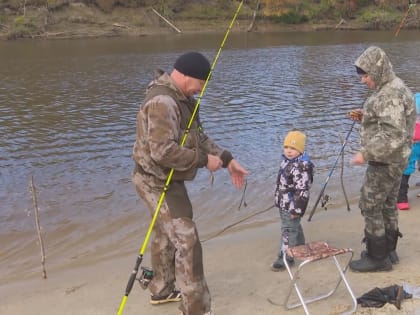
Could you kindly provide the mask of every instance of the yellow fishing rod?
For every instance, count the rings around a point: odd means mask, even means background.
[[[171,168],[164,185],[164,187],[159,199],[143,243],[136,260],[135,265],[127,283],[126,289],[118,310],[118,315],[122,315],[128,296],[131,291],[144,255],[153,229],[168,188],[173,176],[174,168]],[[189,132],[199,108],[202,97],[205,91],[214,69],[221,52],[227,39],[231,29],[238,15],[243,4],[243,0],[242,0],[239,5],[230,23],[211,66],[210,71],[206,79],[202,90],[197,100],[192,114],[182,138],[180,145],[184,146]]]

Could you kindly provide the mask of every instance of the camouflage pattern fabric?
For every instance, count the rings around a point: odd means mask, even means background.
[[[338,248],[331,246],[327,243],[322,241],[315,241],[300,246],[292,247],[287,250],[287,255],[302,261],[315,261],[323,259],[329,257],[339,255],[345,253],[353,251],[348,248]]]
[[[278,256],[282,258],[282,254],[287,248],[303,244],[305,243],[304,233],[301,224],[301,218],[304,214],[308,204],[310,194],[309,191],[313,181],[313,164],[310,160],[308,155],[305,151],[303,154],[292,160],[288,159],[283,155],[277,179],[275,194],[275,205],[279,208],[281,223],[281,238]],[[292,215],[297,216],[292,218]]]
[[[359,207],[365,220],[365,230],[370,234],[379,237],[385,235],[385,229],[394,230],[398,230],[398,212],[396,206],[400,184],[402,174],[404,169],[404,165],[368,165],[365,175],[364,183],[361,189],[361,194],[359,202]]]
[[[275,205],[283,211],[289,212],[290,214],[303,216],[306,210],[309,199],[309,190],[313,181],[313,164],[310,160],[308,155],[306,152],[292,160],[287,159],[283,154],[283,156],[278,174],[275,195]]]
[[[221,148],[206,135],[201,126],[198,111],[190,128],[184,146],[180,145],[184,134],[194,109],[196,101],[191,97],[186,97],[167,73],[159,72],[156,78],[149,84],[146,97],[137,115],[136,141],[134,145],[132,158],[135,162],[135,167],[132,178],[138,193],[153,215],[163,190],[170,168],[174,169],[173,177],[168,187],[154,227],[151,244],[152,268],[155,276],[148,287],[153,295],[164,296],[169,294],[175,287],[175,282],[182,295],[182,303],[179,309],[186,315],[201,315],[211,311],[211,299],[203,271],[202,250],[196,226],[193,220],[193,209],[184,182],[195,178],[198,168],[207,166],[207,154],[219,156],[223,162],[225,168],[233,158],[230,152]]]
[[[184,146],[179,146],[195,106],[195,99],[187,97],[178,89],[167,73],[163,73],[148,85],[146,98],[137,115],[136,140],[133,149],[132,159],[142,167],[144,171],[162,180],[166,179],[171,168],[175,170],[173,180],[193,180],[199,168],[205,167],[207,163],[207,154],[212,154],[220,157],[225,168],[232,158],[231,152],[221,148],[205,134],[201,125],[198,111],[191,126]]]
[[[175,279],[182,296],[182,303],[179,309],[186,315],[200,315],[210,311],[211,305],[211,298],[203,272],[202,251],[201,245],[195,224],[192,219],[192,209],[183,182],[173,182],[167,192],[167,196],[160,209],[154,228],[151,243],[151,257],[154,276],[148,287],[153,295],[166,296],[175,289]],[[154,184],[155,179],[151,176],[134,172],[132,178],[138,193],[149,208],[153,214],[161,194],[161,190]],[[178,201],[189,206],[185,213],[190,213],[191,217],[185,216],[173,218],[171,211],[172,203]]]
[[[398,193],[401,177],[411,151],[412,139],[416,117],[416,113],[413,94],[400,78],[395,75],[390,60],[381,48],[373,46],[365,50],[354,64],[365,71],[375,83],[375,88],[372,94],[368,97],[363,106],[363,116],[360,129],[361,145],[360,151],[365,161],[369,161],[360,197],[359,206],[365,219],[365,230],[370,234],[380,237],[384,235],[386,229],[398,230],[398,214],[396,206]]]
[[[410,90],[401,79],[396,76],[393,70],[389,59],[383,50],[377,47],[371,46],[356,60],[355,65],[363,70],[374,80],[376,87],[372,94],[368,97],[363,106],[363,115],[360,132],[361,142],[360,152],[361,152],[365,161],[372,161],[381,162],[389,164],[395,163],[401,165],[406,163],[411,151],[412,139],[416,117],[416,113],[414,101],[414,96]]]

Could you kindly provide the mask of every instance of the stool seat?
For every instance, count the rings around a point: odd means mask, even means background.
[[[350,248],[339,248],[331,246],[326,241],[317,241],[302,245],[288,248],[283,256],[283,260],[291,280],[291,282],[285,302],[286,309],[291,309],[301,306],[304,308],[305,314],[310,315],[307,304],[327,298],[336,292],[342,280],[352,300],[353,308],[349,311],[342,314],[351,314],[355,312],[357,308],[357,301],[353,292],[345,275],[349,264],[353,256],[353,250]],[[302,278],[301,273],[304,266],[317,261],[323,260],[326,259],[333,259],[339,275],[334,287],[326,293],[309,298],[304,297],[299,286],[298,280]],[[298,302],[290,305],[289,300],[294,287],[300,302]],[[346,254],[348,259],[341,265],[336,256]],[[290,262],[290,257],[301,262],[293,270]],[[314,284],[319,286],[319,283]]]

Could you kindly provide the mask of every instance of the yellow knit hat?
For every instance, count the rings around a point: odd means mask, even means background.
[[[295,149],[301,153],[303,153],[305,150],[306,135],[303,133],[299,131],[290,131],[285,138],[284,143],[284,147],[291,147]]]

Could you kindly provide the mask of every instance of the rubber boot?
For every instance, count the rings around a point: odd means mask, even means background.
[[[283,260],[283,253],[281,253],[277,258],[271,265],[271,270],[276,272],[278,271],[285,270],[286,268],[286,267]],[[294,259],[291,257],[287,256],[286,258],[289,265],[293,265],[294,263]]]
[[[393,251],[389,253],[389,256],[388,256],[393,266],[394,265],[399,264],[399,257],[396,251]],[[366,256],[367,255],[367,251],[365,250],[363,250],[360,257],[362,258]]]
[[[385,235],[379,237],[369,234],[365,229],[365,238],[366,246],[367,250],[365,255],[358,260],[351,261],[349,265],[351,270],[358,272],[367,272],[388,271],[392,269],[392,264],[388,256],[387,239]]]
[[[391,251],[389,254],[389,256],[390,260],[393,265],[399,264],[400,260],[399,261],[399,257],[396,251]]]
[[[394,265],[399,263],[399,257],[396,251],[396,250],[398,239],[400,236],[402,239],[403,235],[399,232],[398,228],[397,230],[385,229],[385,233],[387,240],[387,247],[390,252],[389,253],[389,257],[392,264]],[[361,252],[361,258],[362,258],[367,255],[367,251],[365,250]]]
[[[403,175],[401,181],[398,197],[397,202],[397,208],[400,210],[409,210],[410,208],[410,206],[408,202],[408,190],[409,186],[408,182],[410,177],[410,175]]]
[[[399,229],[395,230],[389,229],[385,229],[385,234],[387,241],[387,248],[389,253],[389,257],[393,265],[394,264],[398,264],[399,262],[399,258],[397,254],[396,249],[398,241],[398,238],[403,237],[402,233],[400,233]]]

